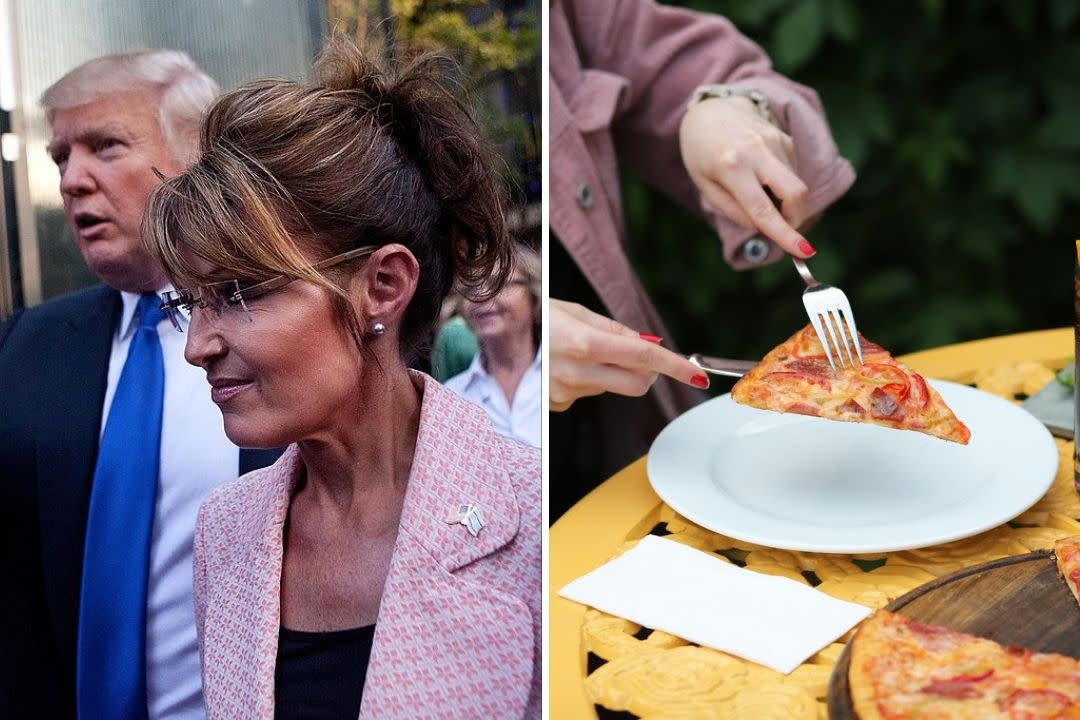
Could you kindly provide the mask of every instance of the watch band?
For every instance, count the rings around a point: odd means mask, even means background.
[[[749,89],[722,84],[706,84],[695,88],[687,105],[688,109],[703,100],[711,98],[719,98],[742,97],[749,99],[755,106],[759,115],[768,122],[775,124],[774,118],[768,98],[759,90]]]

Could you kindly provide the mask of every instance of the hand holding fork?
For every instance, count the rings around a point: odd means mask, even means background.
[[[764,119],[751,102],[742,96],[704,100],[689,107],[681,122],[679,138],[683,163],[707,205],[743,227],[755,229],[791,255],[806,258],[815,254],[814,248],[798,230],[807,220],[809,189],[797,173],[797,158],[792,138],[777,126]]]

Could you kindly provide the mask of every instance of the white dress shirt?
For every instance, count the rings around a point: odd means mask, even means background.
[[[201,694],[201,677],[192,598],[192,540],[197,510],[206,496],[214,487],[238,477],[240,450],[225,437],[221,412],[210,399],[210,388],[203,370],[188,364],[183,357],[186,334],[178,333],[166,319],[157,326],[163,352],[165,377],[159,477],[151,543],[148,582],[146,633],[146,667],[149,719],[154,720],[201,720],[206,717]],[[140,295],[123,292],[123,310],[113,339],[101,427],[103,431],[136,325],[134,316]],[[180,321],[186,331],[186,317]]]
[[[469,367],[463,372],[448,379],[444,385],[486,411],[497,432],[536,447],[541,447],[541,362],[542,348],[538,348],[534,361],[528,367],[515,391],[513,402],[509,403],[499,385],[487,372],[483,365],[481,352],[477,353]]]

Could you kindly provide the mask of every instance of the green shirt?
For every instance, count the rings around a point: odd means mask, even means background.
[[[455,315],[437,331],[433,346],[431,356],[432,374],[435,379],[443,383],[448,379],[466,370],[471,363],[478,350],[478,345],[475,336],[460,315]]]

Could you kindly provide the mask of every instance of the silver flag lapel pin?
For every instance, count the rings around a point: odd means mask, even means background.
[[[479,532],[483,529],[484,523],[477,507],[471,504],[462,504],[457,506],[456,511],[451,513],[445,520],[448,524],[460,524],[465,526],[474,537],[478,536]]]

